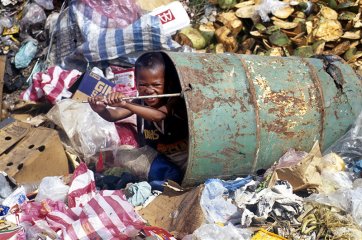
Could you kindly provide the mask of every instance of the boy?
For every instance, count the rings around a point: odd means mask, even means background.
[[[169,158],[170,161],[184,171],[186,167],[188,139],[188,129],[186,117],[186,109],[181,98],[150,98],[142,100],[134,100],[131,102],[123,101],[121,97],[125,97],[120,93],[112,93],[105,98],[101,97],[88,98],[91,108],[107,121],[117,121],[128,117],[134,114],[137,114],[137,127],[141,146],[148,145],[152,147]],[[149,52],[139,57],[135,64],[135,75],[138,91],[140,96],[158,95],[168,93],[172,93],[175,79],[171,79],[167,70],[168,68],[162,53],[154,52]]]

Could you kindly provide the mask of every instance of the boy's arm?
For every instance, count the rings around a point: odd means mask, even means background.
[[[129,111],[149,121],[158,122],[166,118],[168,111],[166,106],[163,106],[157,109],[150,107],[146,106],[142,106],[135,103],[127,103],[129,102],[122,104],[122,106],[124,109]]]
[[[108,121],[113,122],[129,117],[134,114],[132,112],[126,109],[122,108],[114,108],[106,107],[102,112],[98,112],[99,116]]]
[[[88,103],[89,101],[90,106],[93,110],[93,111],[97,112],[99,116],[108,121],[113,122],[126,118],[134,114],[130,111],[126,109],[122,108],[113,108],[107,107],[105,103],[103,101],[103,97],[91,97],[93,98],[88,98]]]

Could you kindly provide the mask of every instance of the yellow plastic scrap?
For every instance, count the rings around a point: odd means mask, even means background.
[[[268,231],[262,228],[261,228],[252,238],[251,240],[287,240],[287,239],[274,233]]]
[[[10,39],[16,43],[16,44],[20,44],[19,40],[18,40],[12,35],[10,35]]]
[[[19,33],[20,29],[20,26],[19,25],[15,25],[10,28],[5,28],[2,34],[2,35],[6,36],[7,35],[12,35],[18,33]]]

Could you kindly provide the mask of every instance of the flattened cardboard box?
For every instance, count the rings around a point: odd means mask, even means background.
[[[0,155],[11,147],[18,142],[28,134],[31,128],[31,125],[26,123],[20,122],[10,118],[7,119],[1,122],[0,133],[0,140],[1,138],[0,147]]]
[[[81,80],[80,84],[73,96],[72,99],[78,101],[83,101],[87,100],[88,97],[99,96],[104,96],[112,92],[112,88],[116,85],[114,83],[92,72],[86,72]]]
[[[40,127],[36,128],[31,128],[28,133],[24,136],[22,140],[0,155],[0,170],[5,172],[16,180],[18,184],[27,183],[32,183],[41,181],[41,179],[47,176],[56,176],[67,175],[69,172],[67,158],[59,137],[57,131],[47,128]],[[0,129],[0,136],[4,136],[12,138],[17,136],[10,133],[12,132],[4,132],[4,129]],[[1,146],[7,142],[3,137],[0,141]],[[15,122],[14,124],[19,124],[19,122]]]
[[[167,186],[165,188],[164,192],[138,213],[151,225],[163,228],[170,232],[176,232],[182,234],[191,234],[202,225],[205,220],[200,204],[201,194],[204,186],[202,185],[187,191],[183,191],[176,183],[169,181]]]

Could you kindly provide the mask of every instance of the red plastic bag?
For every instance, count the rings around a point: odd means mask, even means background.
[[[72,177],[71,184],[68,195],[68,205],[70,208],[74,207],[78,207],[83,205],[89,201],[95,194],[96,188],[93,172],[88,169],[85,163],[81,163],[75,170],[73,175]]]
[[[77,240],[88,239],[128,239],[137,235],[140,230],[144,227],[144,223],[141,217],[135,212],[133,207],[127,200],[123,192],[119,190],[113,191],[104,191],[96,192],[93,173],[92,171],[88,170],[86,165],[83,162],[75,171],[71,185],[68,198],[73,208],[68,208],[61,202],[56,202],[49,200],[45,200],[41,203],[28,203],[23,207],[24,215],[21,220],[31,226],[27,229],[35,230],[35,234],[42,233],[37,230],[42,229],[49,234],[57,234],[58,230],[62,230],[61,239]]]

